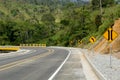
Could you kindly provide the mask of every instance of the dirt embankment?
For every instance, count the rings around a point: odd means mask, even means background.
[[[116,33],[117,31],[118,36],[115,40],[111,42],[112,46],[112,50],[114,54],[115,52],[115,57],[116,55],[119,59],[120,57],[120,18],[114,22],[113,29]],[[109,52],[109,48],[110,50],[109,45],[109,44],[107,40],[103,38],[100,42],[100,43],[97,44],[94,48],[95,51],[98,52],[106,54],[110,53]]]

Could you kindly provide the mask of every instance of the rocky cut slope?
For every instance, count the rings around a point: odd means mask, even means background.
[[[114,53],[118,53],[114,55],[120,56],[120,18],[118,19],[114,22],[113,29],[116,33],[117,31],[118,36],[115,40],[110,43],[111,45],[112,43],[112,52]],[[97,44],[94,48],[96,52],[105,53],[109,53],[109,51],[110,47],[108,46],[110,46],[107,40],[103,38],[100,42],[100,43]]]

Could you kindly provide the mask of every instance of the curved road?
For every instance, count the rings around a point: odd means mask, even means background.
[[[30,54],[19,55],[13,56],[2,58],[0,58],[0,80],[48,80],[51,75],[52,75],[65,59],[69,53],[69,51],[62,49],[46,48],[26,48],[32,50],[28,53]]]

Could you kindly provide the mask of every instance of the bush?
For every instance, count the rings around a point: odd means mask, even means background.
[[[108,20],[106,20],[99,28],[98,34],[99,33],[101,35],[105,32],[107,28],[111,26],[111,24],[112,24],[114,23]]]

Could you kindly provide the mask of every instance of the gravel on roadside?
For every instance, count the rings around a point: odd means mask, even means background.
[[[112,56],[111,59],[111,67],[110,64],[110,54],[106,55],[95,53],[93,54],[91,51],[84,49],[83,50],[86,56],[90,57],[89,58],[100,72],[108,79],[106,80],[120,80],[120,75],[119,77],[120,71],[120,59],[115,58],[117,57]]]

